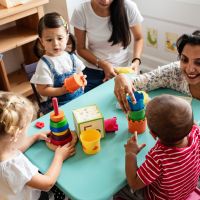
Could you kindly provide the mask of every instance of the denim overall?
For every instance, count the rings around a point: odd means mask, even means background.
[[[64,83],[65,78],[69,77],[75,73],[76,73],[76,64],[75,59],[73,55],[74,54],[70,54],[70,58],[71,58],[73,64],[73,68],[71,72],[66,72],[63,74],[61,74],[57,73],[57,72],[52,64],[48,59],[43,56],[41,59],[46,63],[54,77],[54,82],[53,87],[62,87]],[[83,94],[83,90],[84,89],[80,88],[73,93],[69,93],[67,92],[66,94],[59,96],[57,96],[59,106],[60,105],[62,105],[74,99],[82,94]],[[51,98],[50,98],[46,101],[48,102],[46,106],[50,106],[50,110],[52,110],[52,106],[48,104],[51,103]]]

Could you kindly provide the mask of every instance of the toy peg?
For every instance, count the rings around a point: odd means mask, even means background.
[[[52,102],[54,110],[55,116],[59,115],[58,102],[56,97],[54,97],[53,99],[52,97]]]

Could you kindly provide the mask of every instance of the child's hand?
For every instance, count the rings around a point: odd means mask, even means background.
[[[39,140],[43,140],[49,142],[50,142],[50,140],[48,136],[49,136],[50,132],[49,129],[48,131],[44,131],[39,133],[35,135],[37,142]]]
[[[58,156],[61,157],[61,158],[63,161],[71,156],[75,154],[75,149],[74,145],[70,144],[72,143],[69,143],[65,144],[65,145],[61,147],[62,146],[58,146],[56,150],[55,149],[55,153],[56,155],[54,156]]]
[[[84,91],[84,89],[87,84],[87,82],[86,77],[88,77],[81,72],[78,72],[80,73],[76,73],[79,74],[83,82],[83,86],[82,88]]]
[[[147,144],[143,144],[139,145],[137,139],[137,132],[136,132],[133,134],[135,135],[130,138],[125,146],[126,155],[127,154],[138,154],[146,145]]]

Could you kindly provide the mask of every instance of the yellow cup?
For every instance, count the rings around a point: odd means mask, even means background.
[[[101,136],[100,132],[94,129],[88,129],[90,130],[82,131],[80,135],[80,139],[82,144],[83,150],[86,154],[95,154],[99,152],[100,150],[100,142]]]

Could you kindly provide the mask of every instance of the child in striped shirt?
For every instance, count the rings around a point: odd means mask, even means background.
[[[150,132],[155,139],[158,138],[158,139],[155,145],[146,156],[145,162],[138,168],[137,165],[137,155],[144,146],[145,148],[145,144],[139,145],[137,142],[137,133],[130,139],[125,146],[126,154],[126,174],[128,183],[132,190],[137,190],[143,188],[139,193],[141,197],[137,196],[137,192],[132,194],[130,193],[125,195],[127,196],[122,199],[134,199],[141,200],[139,199],[156,200],[186,200],[195,189],[197,185],[200,173],[200,127],[194,124],[192,109],[188,102],[180,98],[170,95],[163,95],[156,97],[148,103],[146,110],[147,121]],[[124,192],[128,191],[126,186]],[[123,193],[123,190],[116,197]]]

